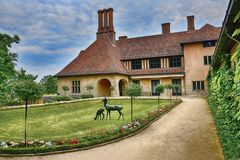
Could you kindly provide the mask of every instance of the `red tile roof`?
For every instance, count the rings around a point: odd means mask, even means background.
[[[120,60],[120,56],[116,48],[108,39],[104,33],[100,37],[85,50],[80,53],[75,59],[62,70],[58,73],[57,72],[56,76],[66,76],[79,75],[100,74],[114,74],[112,73],[126,74],[127,72],[124,66]]]
[[[217,40],[220,32],[220,28],[212,26],[213,25],[207,24],[198,30],[190,31],[179,32],[167,34],[160,35],[156,35],[141,37],[125,39],[121,39],[117,41],[117,45],[120,51],[121,59],[122,60],[142,58],[157,57],[173,56],[178,55],[183,55],[182,49],[180,44],[185,43],[189,43],[202,41],[209,40]]]
[[[188,43],[198,42],[208,40],[217,40],[220,32],[220,28],[212,26],[213,25],[206,24],[198,30],[193,31],[189,31],[179,32],[161,35],[157,35],[141,37],[125,39],[121,39],[116,42],[116,46],[112,44],[105,33],[102,33],[97,40],[90,45],[87,49],[83,51],[71,62],[62,70],[55,76],[68,76],[79,75],[102,74],[112,74],[114,73],[130,75],[149,74],[159,74],[175,72],[184,72],[184,70],[182,69],[175,70],[171,69],[147,70],[143,70],[139,71],[135,70],[127,71],[121,60],[144,58],[157,57],[163,57],[170,56],[183,55],[181,44]]]

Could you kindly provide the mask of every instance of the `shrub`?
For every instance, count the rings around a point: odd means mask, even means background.
[[[22,105],[25,103],[23,101],[17,98],[13,99],[12,99],[6,102],[5,106],[13,106]]]
[[[94,96],[92,94],[88,93],[83,93],[82,95],[81,93],[81,98],[85,99],[88,98],[93,98]]]
[[[68,101],[72,100],[72,98],[68,96],[57,96],[53,97],[53,100],[58,101]]]
[[[82,97],[79,95],[72,95],[70,96],[74,99],[80,99]]]

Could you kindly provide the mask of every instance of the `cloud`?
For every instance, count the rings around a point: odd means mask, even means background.
[[[62,49],[49,50],[44,48],[40,46],[33,45],[21,46],[17,46],[17,45],[13,47],[12,52],[23,54],[27,54],[42,55],[53,55],[58,54],[56,55],[67,54],[75,54],[79,53],[79,47],[66,48]]]
[[[0,27],[0,31],[12,35],[16,34],[20,36],[21,42],[13,47],[13,51],[19,54],[19,60],[18,67],[22,67],[31,73],[37,74],[41,77],[45,74],[55,74],[71,61],[81,50],[86,48],[95,40],[97,28],[97,10],[110,7],[114,8],[114,22],[116,35],[126,35],[132,37],[155,34],[161,34],[161,23],[171,22],[171,31],[178,31],[186,30],[186,16],[194,14],[196,19],[196,28],[201,27],[204,23],[209,23],[217,26],[221,25],[227,6],[228,0],[187,0],[183,1],[175,0],[155,0],[121,1],[109,0],[107,1],[93,0],[88,1],[84,0],[57,0],[59,1],[51,0],[46,1],[42,0],[24,0],[20,1],[10,0],[0,0],[0,14],[1,20]]]

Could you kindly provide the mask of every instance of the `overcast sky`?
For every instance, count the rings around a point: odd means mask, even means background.
[[[87,48],[95,39],[97,30],[97,10],[112,7],[114,10],[114,24],[116,37],[126,35],[129,37],[136,37],[155,34],[161,34],[161,23],[171,22],[171,32],[182,31],[186,30],[187,26],[186,16],[191,15],[195,15],[195,28],[199,28],[207,23],[217,26],[221,26],[229,0],[120,0],[59,0],[0,0],[0,32],[12,35],[19,35],[21,40],[19,44],[13,46],[12,51],[18,53],[18,59],[17,68],[22,67],[30,73],[39,76],[39,79],[46,75],[53,75],[60,71],[65,66],[83,49]]]

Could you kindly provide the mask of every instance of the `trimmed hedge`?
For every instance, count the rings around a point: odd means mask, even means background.
[[[55,96],[51,98],[55,101],[69,101],[73,99],[69,96]]]
[[[219,69],[212,68],[211,72],[211,76],[209,78],[209,96],[208,100],[217,128],[220,139],[223,148],[225,159],[240,159],[240,44],[237,49],[237,63],[235,67],[231,65],[230,58],[229,54],[224,53],[222,57],[220,57],[223,63]]]
[[[72,145],[70,144],[56,145],[49,147],[32,147],[20,148],[18,147],[0,148],[0,157],[2,153],[3,154],[7,155],[8,154],[16,155],[27,154],[34,154],[54,152],[60,151],[64,151],[76,149],[85,148],[100,144],[101,144],[115,140],[125,137],[139,131],[145,127],[150,124],[159,117],[167,112],[173,108],[173,107],[182,102],[181,100],[175,100],[173,104],[162,109],[162,111],[158,112],[155,110],[147,113],[147,116],[143,117],[136,118],[136,121],[139,121],[141,125],[138,126],[138,127],[122,131],[122,125],[117,128],[112,130],[101,130],[93,132],[89,132],[89,135],[79,138],[78,139],[79,144]]]
[[[83,95],[82,93],[80,97],[83,99],[89,98],[93,98],[94,97],[93,94],[89,93],[83,93]]]

